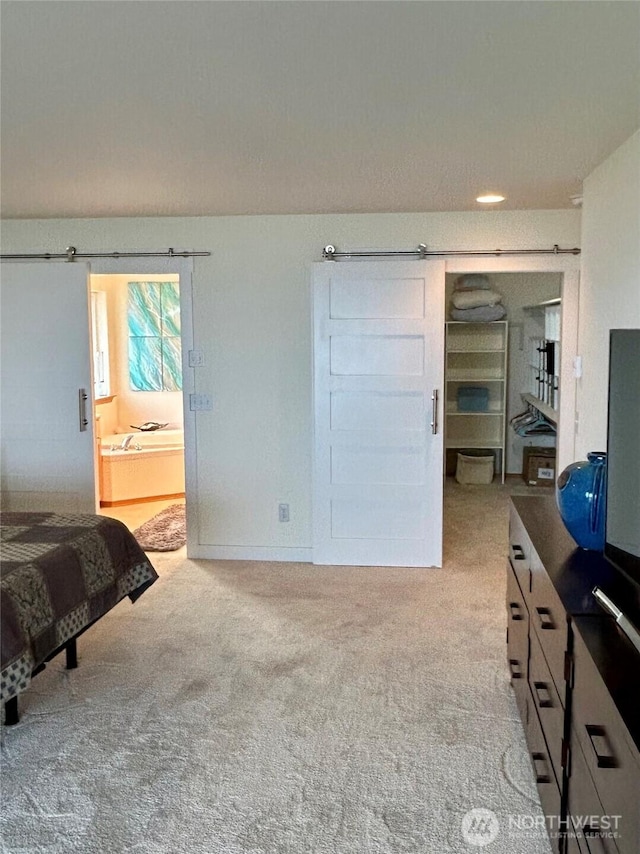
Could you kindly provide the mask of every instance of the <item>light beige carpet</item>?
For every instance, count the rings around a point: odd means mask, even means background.
[[[510,816],[539,816],[540,808],[505,664],[505,562],[507,535],[506,495],[501,487],[463,487],[452,483],[447,490],[445,570],[315,567],[307,565],[190,561],[158,555],[159,581],[134,605],[124,601],[79,641],[80,669],[66,673],[62,660],[49,665],[21,700],[21,724],[2,733],[3,852],[190,854],[450,854],[482,850],[495,854],[549,854],[549,845],[540,833],[512,835]],[[465,814],[473,808],[494,810],[501,825],[497,838],[483,849],[466,843],[461,830]]]

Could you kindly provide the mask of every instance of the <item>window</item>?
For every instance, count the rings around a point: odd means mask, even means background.
[[[129,372],[130,386],[133,391],[180,391],[182,387],[179,284],[175,282],[128,282]]]
[[[93,363],[94,397],[96,400],[110,396],[109,349],[107,309],[107,297],[104,291],[91,291],[91,328]]]

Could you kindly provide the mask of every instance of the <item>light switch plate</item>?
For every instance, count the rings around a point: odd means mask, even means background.
[[[212,404],[212,399],[211,395],[205,394],[190,394],[189,399],[191,411],[211,411],[213,407]]]

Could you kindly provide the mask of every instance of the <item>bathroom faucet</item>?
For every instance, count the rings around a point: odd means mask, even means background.
[[[122,441],[120,445],[120,450],[124,451],[128,450],[130,444],[133,439],[135,434],[128,434]]]

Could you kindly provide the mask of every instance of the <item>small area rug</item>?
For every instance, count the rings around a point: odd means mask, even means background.
[[[146,551],[171,551],[179,549],[186,544],[186,520],[184,504],[175,504],[164,509],[151,519],[142,525],[133,532],[139,544]]]

